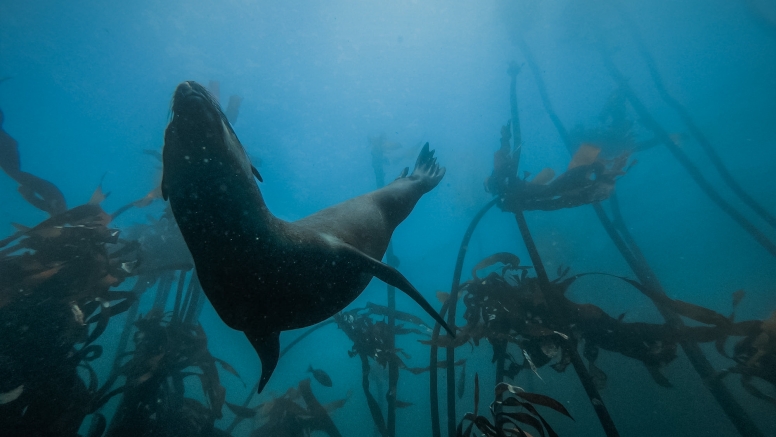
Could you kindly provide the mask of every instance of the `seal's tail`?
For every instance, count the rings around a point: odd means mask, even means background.
[[[446,169],[438,165],[434,156],[434,150],[429,150],[429,143],[426,143],[423,147],[417,159],[415,167],[410,177],[410,178],[418,180],[422,185],[424,189],[423,191],[427,192],[436,187],[443,177],[445,173]]]

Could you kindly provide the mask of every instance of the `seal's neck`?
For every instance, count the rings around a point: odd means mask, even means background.
[[[264,201],[263,196],[259,188],[256,186],[256,193],[254,199],[254,218],[257,223],[257,227],[261,230],[265,230],[267,227],[274,226],[279,219],[272,214]]]

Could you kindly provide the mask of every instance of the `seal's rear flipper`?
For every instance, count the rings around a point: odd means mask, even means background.
[[[366,265],[366,271],[384,282],[401,290],[418,304],[438,323],[454,338],[455,334],[443,319],[413,285],[396,269],[373,258],[354,247],[344,242],[338,241],[340,248],[348,251],[364,261]]]
[[[261,393],[276,367],[279,359],[280,346],[279,337],[279,332],[257,334],[256,332],[249,330],[244,331],[246,336],[251,343],[258,354],[262,364],[262,372],[258,388],[258,393]]]
[[[416,161],[416,164],[410,177],[419,181],[422,183],[424,193],[429,191],[438,185],[445,173],[446,169],[438,165],[434,156],[434,150],[429,150],[429,143],[426,143],[423,147]]]
[[[396,269],[384,263],[372,259],[374,262],[372,266],[374,276],[386,283],[397,288],[403,292],[417,303],[438,323],[454,338],[455,334],[450,328],[444,320],[412,284]]]

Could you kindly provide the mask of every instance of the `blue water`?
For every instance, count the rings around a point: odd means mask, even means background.
[[[603,1],[358,2],[354,1],[72,2],[0,0],[0,78],[0,107],[6,117],[2,128],[19,142],[22,169],[57,184],[71,207],[86,203],[104,175],[103,188],[112,194],[102,205],[109,212],[148,193],[159,181],[161,165],[143,150],[161,150],[172,93],[181,80],[219,81],[222,103],[233,93],[244,97],[234,129],[264,177],[261,190],[273,214],[290,221],[376,188],[368,138],[382,133],[401,146],[385,170],[388,181],[414,162],[420,143],[428,141],[448,173],[437,188],[425,196],[394,235],[393,247],[401,262],[399,270],[439,309],[435,291],[449,291],[458,245],[471,218],[491,197],[481,183],[491,172],[501,126],[510,118],[508,64],[526,62],[514,38],[522,34],[534,54],[555,110],[566,127],[593,126],[614,87],[595,45],[602,40],[639,98],[719,192],[774,240],[776,234],[731,193],[676,113],[660,97],[616,4],[631,17],[654,59],[668,91],[685,106],[742,187],[772,213],[776,213],[776,5],[765,0]],[[626,223],[669,295],[729,315],[733,291],[747,291],[736,313],[737,320],[766,319],[776,308],[776,260],[708,199],[664,146],[656,146],[633,155],[639,161],[616,185]],[[662,371],[675,386],[669,389],[655,385],[641,363],[603,350],[596,364],[608,374],[608,387],[601,392],[621,435],[737,435],[734,428],[682,354]],[[322,403],[353,393],[345,406],[331,415],[344,436],[376,435],[360,385],[360,362],[346,355],[352,344],[334,325],[314,333],[282,359],[265,392],[252,404],[284,391],[308,376],[308,364],[325,369],[335,382],[333,388],[312,387]],[[570,265],[573,273],[599,271],[634,277],[588,206],[553,212],[527,212],[526,218],[549,271]],[[524,147],[519,168],[535,174],[547,166],[563,172],[570,156],[545,110],[530,69],[525,65],[516,82]],[[547,413],[559,435],[605,435],[572,369],[560,374],[546,366],[538,370],[541,380],[525,370],[514,383],[564,402],[576,421]],[[241,404],[260,375],[261,363],[243,335],[226,327],[208,305],[199,319],[208,336],[211,354],[232,364],[247,384],[223,372],[228,401]],[[626,321],[663,322],[648,300],[618,280],[595,277],[578,281],[568,293],[574,301],[596,304],[614,317],[627,311]],[[529,258],[512,215],[494,209],[482,220],[468,249],[463,280],[477,261],[498,251],[512,252],[528,263]],[[428,373],[415,376],[402,371],[397,398],[415,405],[398,411],[397,436],[430,436]],[[48,216],[19,197],[14,180],[0,173],[0,236],[13,234],[12,222],[33,226]],[[462,347],[456,354],[469,359],[467,392],[457,405],[459,417],[472,408],[471,377],[479,372],[483,404],[492,401],[493,371],[490,347],[484,342],[477,348]],[[748,394],[731,375],[726,384],[765,435],[776,435],[775,407]],[[162,213],[162,200],[146,209],[129,211],[110,225],[121,230]],[[428,348],[409,336],[399,338],[414,367],[428,366]],[[385,285],[375,279],[352,307],[385,302]],[[124,321],[120,316],[100,339],[109,358]],[[414,303],[400,294],[397,307],[432,321]],[[704,345],[717,370],[734,364]],[[244,421],[233,434],[248,436],[252,421]],[[142,296],[141,313],[153,302],[153,289]],[[225,428],[234,416],[227,409],[216,426]],[[283,345],[299,334],[289,331],[280,337]],[[96,367],[104,379],[111,364]],[[760,386],[773,397],[773,386]],[[117,401],[106,406],[108,416]]]

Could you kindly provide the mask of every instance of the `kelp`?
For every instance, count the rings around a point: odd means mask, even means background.
[[[369,360],[371,359],[384,368],[393,365],[400,369],[408,368],[399,355],[407,359],[412,358],[402,350],[391,346],[395,335],[401,335],[413,333],[418,334],[425,333],[419,328],[430,329],[416,316],[373,303],[368,303],[365,308],[355,309],[340,313],[334,316],[335,323],[348,337],[354,344],[348,353],[350,357],[359,357],[362,368],[362,388],[367,399],[367,404],[376,427],[382,436],[388,436],[388,430],[380,406],[370,391],[369,377],[370,367]],[[406,328],[402,325],[390,326],[385,320],[390,314],[396,319],[417,326]]]
[[[486,191],[498,197],[498,206],[504,211],[513,213],[536,210],[549,211],[595,203],[607,199],[613,191],[616,179],[626,173],[630,152],[626,151],[612,158],[600,157],[600,148],[590,144],[585,144],[579,147],[566,171],[556,177],[553,169],[545,168],[529,181],[530,173],[526,171],[523,180],[517,176],[517,162],[519,162],[519,148],[510,149],[511,132],[510,126],[519,123],[513,119],[501,128],[501,147],[494,154],[494,168],[492,174],[485,182]]]
[[[701,306],[649,293],[647,289],[634,280],[618,277],[646,294],[658,304],[694,321],[711,326],[676,327],[671,325],[624,321],[622,317],[612,317],[595,305],[574,303],[565,297],[567,289],[580,278],[590,275],[586,273],[568,276],[569,268],[558,268],[557,277],[550,282],[549,291],[557,307],[550,308],[537,278],[528,274],[515,255],[498,254],[487,258],[475,267],[472,279],[462,285],[465,323],[454,340],[442,336],[436,341],[420,341],[427,344],[459,347],[469,342],[474,347],[479,346],[481,340],[486,339],[493,348],[493,362],[504,362],[503,375],[512,379],[523,369],[529,369],[536,373],[537,369],[551,363],[554,370],[561,372],[572,362],[563,346],[570,338],[584,343],[584,355],[588,360],[588,370],[599,388],[605,387],[606,374],[595,365],[599,349],[604,349],[642,362],[657,383],[664,386],[670,386],[668,380],[660,373],[661,369],[676,358],[679,341],[719,342],[730,336],[747,336],[762,324],[758,321],[734,322],[729,318]],[[477,272],[497,265],[503,264],[483,278],[476,277]],[[509,353],[509,344],[517,345],[522,360]],[[761,344],[771,344],[760,339]]]
[[[17,226],[18,232],[2,242],[4,248],[0,254],[0,391],[0,420],[7,430],[29,435],[42,434],[75,435],[85,416],[91,412],[91,399],[97,391],[97,376],[89,363],[102,356],[102,346],[95,343],[105,331],[112,318],[126,311],[138,297],[133,293],[113,289],[133,274],[139,259],[138,246],[132,242],[119,239],[119,231],[108,227],[111,217],[98,205],[103,196],[94,196],[91,202],[60,213],[31,228]],[[79,368],[86,377],[85,381],[79,375]]]
[[[334,319],[339,329],[343,331],[354,344],[348,353],[351,358],[360,355],[372,359],[384,368],[391,362],[397,362],[400,368],[408,368],[399,355],[410,358],[403,350],[396,348],[392,349],[388,347],[389,342],[388,337],[394,335],[419,334],[426,334],[429,329],[419,317],[411,314],[399,311],[394,311],[396,319],[415,325],[415,327],[402,325],[398,325],[392,330],[385,321],[380,319],[387,316],[389,308],[369,302],[366,307],[349,310],[335,315]]]
[[[594,144],[601,149],[601,153],[604,157],[613,158],[624,153],[630,154],[645,150],[660,144],[659,139],[655,138],[644,139],[637,131],[637,126],[629,114],[628,101],[622,89],[616,88],[609,96],[598,117],[600,124],[592,127],[586,127],[580,124],[575,125],[569,132],[570,139],[572,144]],[[672,135],[672,139],[680,139],[681,135]]]
[[[699,175],[698,170],[679,149],[674,140],[653,118],[627,86],[627,82],[613,65],[605,50],[601,53],[607,68],[618,85],[619,91],[628,101],[639,117],[642,125],[648,129],[683,163],[685,167],[704,190],[719,206],[751,234],[772,253],[772,245],[765,239],[732,207],[721,199],[717,193],[706,183],[705,179],[694,177]],[[763,435],[745,410],[734,398],[732,394],[722,382],[716,378],[714,368],[698,345],[690,341],[684,341],[681,346],[690,363],[740,434],[750,436],[759,436]],[[616,196],[611,195],[610,202],[615,218],[614,222],[609,218],[600,204],[593,204],[593,208],[603,227],[621,254],[640,281],[655,293],[666,294],[657,277],[649,265],[621,217]],[[514,39],[525,59],[532,73],[540,97],[547,114],[568,150],[572,152],[578,145],[572,139],[552,105],[541,68],[528,45],[518,31]],[[678,316],[667,310],[657,308],[669,324],[682,325]],[[597,407],[602,424],[611,423],[611,419],[603,416]],[[614,430],[607,435],[617,435]]]
[[[252,437],[276,436],[283,437],[306,437],[317,431],[323,432],[330,437],[342,437],[328,413],[343,407],[348,398],[339,399],[325,405],[321,404],[312,392],[309,378],[300,382],[297,387],[288,389],[282,396],[276,397],[253,408],[241,410],[245,417],[258,416],[256,420],[262,424],[251,433]]]
[[[183,294],[183,283],[193,266],[174,222],[168,214],[132,228],[129,239],[120,238],[120,230],[108,227],[113,219],[131,208],[146,206],[158,197],[158,189],[110,214],[106,213],[99,204],[108,196],[99,186],[87,204],[57,213],[32,228],[14,224],[17,231],[0,242],[0,419],[8,432],[29,435],[75,435],[87,415],[93,413],[88,437],[127,435],[228,435],[213,427],[225,401],[225,391],[219,380],[217,365],[239,378],[233,366],[209,355],[205,333],[195,319],[201,303],[195,280],[189,281],[188,293]],[[121,341],[117,364],[105,383],[100,388],[97,374],[90,364],[102,357],[102,346],[95,344],[108,327],[112,318],[131,309],[125,334],[135,325],[135,350],[126,354]],[[160,306],[135,322],[138,295],[160,281],[160,293],[167,293],[164,283],[175,271],[179,272],[174,312],[169,317],[161,313],[167,296],[157,296]],[[185,378],[197,378],[204,397],[202,401],[186,395]],[[123,397],[110,422],[98,410],[119,393]],[[139,275],[136,286],[130,291],[113,290],[128,277]],[[125,383],[114,388],[120,377]]]
[[[55,184],[30,173],[22,171],[20,153],[18,149],[18,142],[1,128],[4,121],[4,114],[0,109],[0,167],[5,173],[19,184],[18,191],[28,203],[52,216],[58,215],[67,210],[65,197]],[[9,78],[2,78],[1,82]]]
[[[147,217],[145,223],[136,224],[129,227],[126,232],[127,237],[138,242],[144,255],[142,264],[137,273],[157,278],[162,274],[174,270],[191,270],[193,266],[193,261],[173,216],[170,208],[167,204],[160,218]]]
[[[198,323],[186,323],[160,311],[152,311],[135,322],[137,330],[134,336],[135,350],[126,354],[127,361],[121,365],[118,374],[114,375],[95,395],[92,406],[95,411],[116,395],[122,394],[123,398],[111,422],[107,435],[112,437],[141,435],[170,436],[186,436],[191,435],[212,436],[227,435],[223,432],[214,428],[214,422],[221,417],[226,395],[226,391],[220,381],[217,364],[221,365],[228,373],[240,377],[229,364],[212,356],[207,348],[207,335]],[[184,381],[188,378],[197,380],[204,397],[203,402],[188,394]],[[113,385],[120,375],[125,378],[124,384],[114,389]]]
[[[741,201],[747,205],[773,228],[776,228],[776,217],[771,213],[759,202],[753,198],[751,194],[747,193],[734,177],[712,143],[708,136],[703,132],[686,107],[677,99],[669,93],[664,80],[657,67],[657,63],[649,50],[639,30],[639,26],[628,15],[620,1],[613,1],[613,5],[619,16],[624,23],[623,29],[627,30],[630,34],[653,82],[656,90],[664,102],[675,111],[688,130],[689,134],[693,137],[716,169],[722,180]],[[770,19],[762,21],[774,26],[774,16],[771,12]],[[747,2],[748,6],[752,7],[754,2]],[[612,77],[618,77],[614,73]]]
[[[540,436],[554,437],[558,435],[535,407],[538,406],[547,407],[568,417],[574,419],[563,405],[553,398],[540,394],[525,392],[522,388],[505,383],[499,383],[495,388],[495,400],[490,406],[489,410],[491,418],[478,414],[479,406],[479,377],[475,373],[474,384],[474,411],[465,414],[456,429],[456,437],[463,437],[477,436],[486,437],[531,437],[533,436],[523,429],[527,425],[538,431]]]
[[[739,374],[742,387],[753,396],[776,406],[776,398],[763,392],[751,382],[755,377],[770,385],[772,389],[776,389],[776,312],[775,310],[767,320],[749,330],[748,334],[734,345],[732,358],[737,364],[719,373],[718,378],[722,379],[732,373]],[[717,348],[724,354],[724,344]]]
[[[535,180],[529,181],[523,179],[513,178],[500,195],[499,207],[504,211],[511,212],[539,210],[549,211],[580,206],[602,201],[608,198],[614,189],[616,179],[627,171],[629,155],[624,154],[612,159],[604,159],[595,154],[594,159],[580,158],[578,164],[571,166],[563,173],[552,179],[553,172],[546,169],[539,173]],[[589,153],[590,148],[580,148],[578,153]]]

